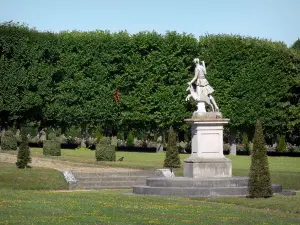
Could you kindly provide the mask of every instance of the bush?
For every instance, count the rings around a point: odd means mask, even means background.
[[[97,128],[94,135],[95,135],[96,141],[97,144],[103,136],[102,129],[102,127],[97,127]]]
[[[18,153],[17,158],[16,166],[21,169],[23,169],[29,167],[28,164],[29,163],[31,162],[30,150],[29,150],[27,134],[28,133],[26,128],[22,128],[21,131],[21,140]]]
[[[132,131],[129,131],[127,138],[127,146],[134,146],[134,137]]]
[[[223,150],[226,151],[230,151],[231,147],[230,148],[230,144],[223,144]]]
[[[253,148],[253,152],[251,156],[251,163],[248,187],[249,191],[249,197],[253,198],[272,197],[272,189],[269,170],[268,165],[268,160],[265,148],[265,142],[262,127],[259,121],[257,121],[256,124],[254,137]]]
[[[60,142],[57,140],[45,140],[43,143],[43,155],[57,156],[61,156],[61,149]]]
[[[245,151],[249,151],[249,144],[248,135],[245,133],[244,132],[242,138],[242,142],[244,150]]]
[[[287,151],[293,153],[300,152],[300,146],[293,145],[289,144],[287,148],[289,150]]]
[[[87,148],[78,147],[76,148],[75,149],[75,150],[82,151],[89,151],[91,149]]]
[[[96,147],[95,156],[96,160],[99,161],[116,161],[116,147],[110,144],[111,142],[109,137],[102,137],[99,141],[99,142]]]
[[[1,149],[4,150],[17,150],[18,145],[17,140],[17,139],[12,132],[12,131],[8,130],[2,138],[1,145]]]
[[[181,165],[178,148],[176,142],[176,134],[171,126],[168,138],[168,142],[167,146],[166,155],[164,162],[164,167],[168,167],[172,169],[173,168],[180,168]]]
[[[277,149],[275,149],[279,152],[283,152],[286,151],[286,144],[285,137],[284,136],[280,136],[277,144]]]

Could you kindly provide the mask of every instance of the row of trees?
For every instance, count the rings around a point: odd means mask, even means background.
[[[38,123],[40,127],[59,127],[63,132],[71,126],[80,126],[84,135],[88,126],[101,125],[105,131],[115,135],[118,130],[127,130],[131,129],[157,131],[167,130],[171,125],[179,132],[189,129],[183,120],[191,116],[196,104],[185,101],[187,83],[193,76],[193,58],[197,57],[206,61],[209,81],[216,90],[214,96],[224,116],[231,119],[229,127],[231,132],[251,132],[256,120],[260,119],[268,136],[287,135],[296,139],[300,132],[300,122],[298,116],[300,112],[299,100],[300,86],[300,55],[297,50],[289,49],[283,44],[254,38],[226,35],[205,36],[198,40],[191,35],[168,32],[164,35],[153,32],[141,32],[132,36],[126,32],[111,33],[107,31],[79,32],[62,32],[58,34],[47,32],[39,32],[21,25],[10,22],[0,25],[0,121],[2,129],[14,125],[18,126],[24,122],[33,121]]]

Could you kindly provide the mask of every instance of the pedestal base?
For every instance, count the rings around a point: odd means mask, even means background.
[[[232,175],[232,164],[231,160],[226,158],[214,159],[207,159],[195,158],[191,157],[184,160],[184,177],[199,178],[222,178],[231,177]]]

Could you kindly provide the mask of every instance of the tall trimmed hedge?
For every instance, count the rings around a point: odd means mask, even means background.
[[[0,125],[4,127],[18,121],[27,120],[36,121],[45,126],[80,126],[84,129],[90,124],[100,124],[107,130],[114,132],[119,129],[147,129],[164,132],[172,125],[177,130],[184,130],[186,126],[183,119],[190,117],[195,107],[194,103],[185,102],[187,82],[193,78],[193,58],[198,57],[207,63],[207,79],[215,89],[214,96],[224,116],[231,119],[230,129],[249,130],[255,123],[256,119],[260,118],[268,136],[285,131],[297,139],[300,128],[298,117],[300,110],[299,102],[300,74],[300,55],[283,44],[255,38],[227,35],[210,35],[197,39],[191,35],[168,32],[164,35],[154,32],[141,32],[131,35],[126,32],[113,33],[106,31],[81,32],[75,31],[56,34],[49,32],[40,32],[17,24],[7,23],[0,25],[0,76],[3,82],[0,83]],[[117,88],[121,96],[117,105],[114,100],[113,94]]]

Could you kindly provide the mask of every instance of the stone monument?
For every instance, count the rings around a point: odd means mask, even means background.
[[[248,177],[232,177],[232,165],[231,160],[225,157],[223,153],[223,126],[229,123],[229,119],[223,118],[221,113],[212,95],[214,90],[209,84],[206,78],[206,69],[204,60],[200,64],[198,58],[194,59],[195,66],[195,74],[192,80],[188,84],[187,90],[189,93],[186,99],[187,101],[192,97],[195,101],[197,105],[197,109],[191,118],[184,120],[191,125],[192,142],[191,149],[192,151],[190,156],[184,160],[184,177],[155,177],[147,178],[147,186],[133,186],[133,193],[138,194],[172,195],[181,196],[196,196],[201,197],[224,196],[244,196],[248,194]],[[282,185],[272,185],[273,193],[277,193],[282,191]],[[206,110],[208,107],[209,111]]]
[[[187,89],[190,93],[185,100],[189,100],[191,96],[197,104],[197,111],[194,112],[192,118],[184,120],[191,125],[192,147],[192,152],[190,157],[184,160],[184,176],[187,177],[197,178],[218,177],[232,177],[232,172],[231,160],[224,157],[223,152],[223,126],[229,123],[229,119],[222,118],[222,114],[219,112],[219,108],[212,96],[214,89],[209,84],[206,77],[206,69],[204,60],[201,65],[198,58],[194,59],[195,67],[195,74],[192,80],[188,83],[189,87]],[[207,105],[211,111],[207,112],[206,110]]]

